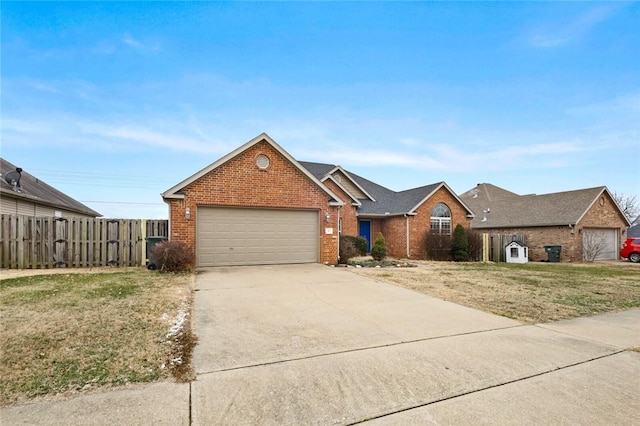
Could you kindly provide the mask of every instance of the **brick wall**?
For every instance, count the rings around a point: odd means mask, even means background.
[[[261,141],[184,188],[185,200],[170,200],[171,239],[183,241],[190,246],[195,254],[195,246],[197,215],[197,206],[261,207],[282,208],[314,209],[319,211],[320,262],[332,264],[337,263],[337,224],[338,213],[336,207],[328,207],[329,196],[311,180],[293,165],[266,141]],[[270,159],[269,168],[262,170],[256,164],[256,159],[262,153]],[[185,217],[185,208],[190,208],[191,217],[188,221]],[[330,235],[325,233],[325,228],[334,228],[334,233]],[[330,214],[330,222],[325,221],[326,212]]]
[[[374,241],[378,232],[382,232],[387,244],[388,253],[390,257],[421,259],[425,257],[426,251],[426,238],[430,228],[431,209],[438,203],[444,203],[450,209],[452,217],[452,231],[457,224],[461,224],[468,230],[470,226],[470,219],[466,217],[467,211],[446,188],[441,188],[418,208],[417,215],[408,217],[409,225],[409,256],[407,256],[407,219],[403,216],[394,216],[383,219],[371,220],[371,236]]]
[[[549,227],[509,228],[493,229],[489,231],[485,230],[477,230],[480,232],[494,234],[519,234],[526,235],[529,252],[529,259],[532,261],[540,261],[548,259],[548,255],[543,246],[555,245],[562,246],[560,260],[563,262],[582,260],[581,236],[574,228],[573,232],[569,226],[551,226]]]

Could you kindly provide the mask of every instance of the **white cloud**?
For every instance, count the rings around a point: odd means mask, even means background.
[[[160,46],[156,43],[148,42],[144,42],[140,40],[135,38],[129,33],[125,33],[121,39],[122,43],[130,47],[140,51],[145,51],[156,52],[160,50]]]
[[[553,48],[568,44],[582,38],[598,25],[612,16],[617,10],[619,6],[610,5],[592,8],[571,20],[561,22],[557,22],[554,27],[549,24],[545,24],[533,31],[528,38],[530,45],[537,48]]]

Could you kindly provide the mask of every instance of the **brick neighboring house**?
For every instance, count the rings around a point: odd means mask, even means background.
[[[18,168],[7,160],[0,158],[0,213],[5,214],[33,216],[78,217],[96,218],[102,215],[23,170]]]
[[[539,195],[519,195],[490,184],[483,183],[459,196],[476,214],[470,226],[474,230],[496,234],[526,234],[530,260],[536,261],[545,260],[549,257],[544,247],[553,245],[561,246],[561,261],[581,261],[590,257],[594,252],[594,246],[599,246],[595,260],[618,260],[620,243],[624,240],[629,222],[606,187],[599,187]]]
[[[400,192],[395,192],[349,172],[335,165],[297,161],[267,135],[263,133],[165,192],[161,196],[169,205],[170,239],[183,241],[195,251],[197,267],[210,266],[318,262],[333,264],[338,263],[339,235],[364,235],[371,241],[379,231],[385,236],[390,257],[419,258],[424,257],[426,236],[431,228],[448,234],[459,222],[468,229],[472,215],[471,211],[444,182]]]

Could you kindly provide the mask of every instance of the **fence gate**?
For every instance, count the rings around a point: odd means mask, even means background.
[[[512,242],[516,241],[521,244],[527,246],[527,236],[523,234],[490,234],[490,247],[489,260],[495,262],[506,262],[506,253],[505,246]]]

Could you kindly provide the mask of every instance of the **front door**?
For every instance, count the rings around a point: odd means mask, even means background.
[[[368,220],[360,220],[359,223],[359,236],[365,238],[367,241],[367,253],[370,253],[371,249],[371,222]]]

